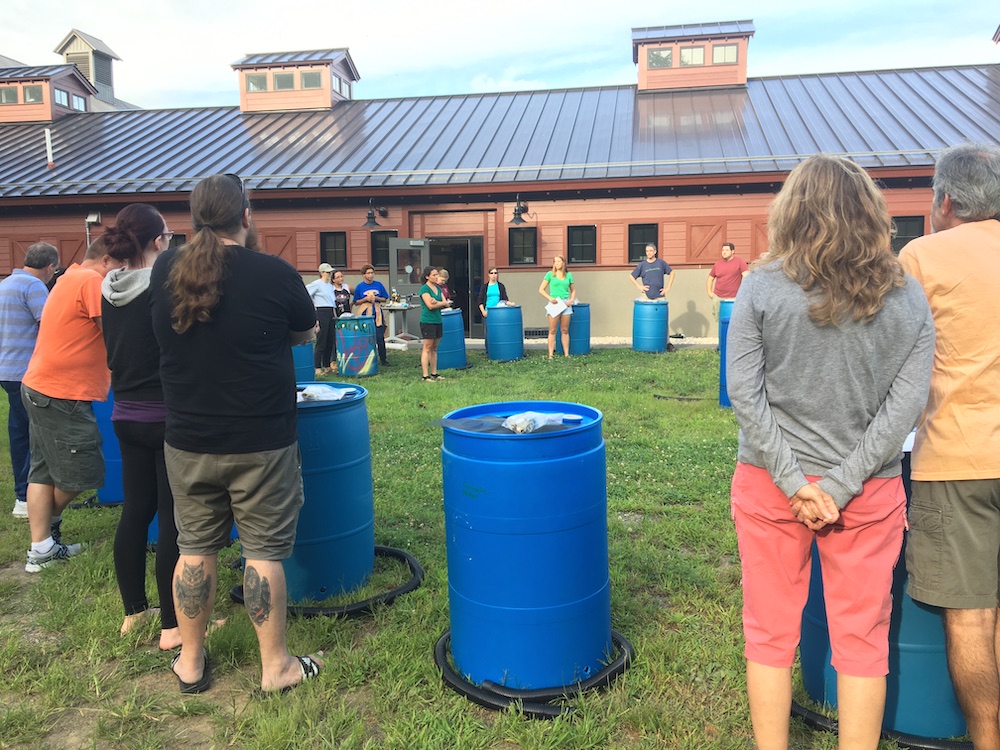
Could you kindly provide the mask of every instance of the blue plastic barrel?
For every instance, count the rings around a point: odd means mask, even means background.
[[[314,346],[312,342],[297,345],[292,347],[293,360],[295,372],[295,378],[296,382],[310,382],[315,379],[314,356]]]
[[[505,402],[466,407],[445,415],[442,458],[452,655],[459,672],[478,684],[486,680],[521,689],[560,687],[584,680],[600,671],[612,652],[607,530],[606,464],[601,411],[579,404],[556,402]],[[492,434],[477,431],[468,420],[508,416],[527,411],[564,414],[566,429],[546,432]]]
[[[299,518],[294,549],[284,566],[289,601],[320,600],[354,590],[367,582],[374,567],[374,521],[373,488],[370,440],[366,403],[367,391],[362,386],[345,383],[327,383],[336,388],[350,389],[354,392],[340,401],[308,401],[298,403],[298,430],[305,501]]]
[[[907,577],[904,549],[894,571],[892,589],[893,603],[889,636],[889,670],[883,728],[888,731],[938,739],[963,736],[968,728],[957,702],[947,666],[941,610],[915,601],[905,592]],[[818,553],[814,545],[812,574],[809,596],[803,615],[800,651],[804,687],[812,700],[836,707],[837,701],[836,674],[830,664],[831,652]],[[908,490],[909,454],[905,452],[903,470]]]
[[[505,305],[488,309],[486,329],[486,339],[489,359],[496,361],[508,361],[522,359],[524,355],[524,337],[521,307],[516,305]]]
[[[572,314],[570,318],[569,330],[570,342],[569,347],[571,356],[586,355],[591,352],[590,335],[590,324],[591,320],[589,303],[575,303],[572,308]],[[561,331],[557,331],[556,340],[556,353],[563,354]]]
[[[337,318],[335,325],[337,366],[339,374],[345,376],[369,376],[378,374],[378,357],[376,347],[376,330],[374,318],[370,316],[354,316]]]
[[[119,443],[114,430],[111,417],[114,405],[114,397],[113,392],[109,390],[107,402],[93,401],[92,406],[102,440],[101,450],[105,461],[105,477],[103,487],[97,489],[98,502],[103,505],[118,505],[124,502],[124,495],[122,471],[122,461]]]
[[[465,368],[467,363],[465,343],[465,332],[462,311],[458,309],[442,311],[443,330],[442,337],[438,344],[437,357],[437,364],[438,370],[449,369],[460,369]]]
[[[648,301],[636,300],[634,304],[632,346],[633,350],[658,353],[666,352],[668,343],[668,302],[664,300]]]
[[[720,374],[719,397],[719,404],[723,407],[731,408],[731,403],[728,396],[726,374],[726,346],[728,330],[733,304],[733,300],[721,300],[719,306],[719,325],[718,329],[720,358]]]

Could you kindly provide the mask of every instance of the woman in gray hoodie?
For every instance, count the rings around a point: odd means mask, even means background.
[[[171,586],[178,555],[173,499],[167,478],[163,452],[165,411],[159,373],[159,349],[151,327],[148,289],[153,261],[168,247],[172,234],[159,212],[148,204],[130,204],[117,215],[115,224],[102,237],[107,253],[125,265],[107,274],[102,285],[102,323],[114,399],[112,423],[121,448],[124,504],[114,543],[115,570],[125,610],[122,635],[155,614],[148,604],[145,588],[147,528],[157,512],[159,526],[155,564],[161,622],[160,649],[169,650],[181,646]]]

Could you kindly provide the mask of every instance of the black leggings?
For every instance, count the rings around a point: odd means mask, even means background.
[[[314,368],[329,368],[331,364],[331,358],[333,354],[335,342],[334,317],[335,308],[329,307],[318,307],[316,312],[320,327],[316,339],[314,350]]]
[[[121,449],[124,498],[124,504],[114,542],[114,559],[116,575],[126,615],[137,614],[149,608],[145,587],[148,526],[157,512],[159,529],[156,551],[155,572],[163,630],[178,627],[172,596],[172,580],[179,555],[172,494],[168,483],[164,457],[164,424],[114,420],[113,425]]]

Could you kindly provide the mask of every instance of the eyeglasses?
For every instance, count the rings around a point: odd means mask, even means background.
[[[231,173],[227,173],[223,175],[236,181],[240,188],[241,192],[245,192],[245,187],[243,179],[239,175]]]
[[[498,271],[494,271],[496,270],[492,271],[489,271],[489,275],[497,275],[498,273]]]
[[[172,231],[168,231],[161,233],[160,237],[163,237],[169,240],[173,237],[175,233]]]

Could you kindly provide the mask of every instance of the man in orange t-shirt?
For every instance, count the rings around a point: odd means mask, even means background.
[[[933,200],[930,213],[932,234],[910,241],[899,255],[903,267],[923,285],[937,330],[929,399],[918,425],[912,456],[912,503],[908,513],[911,528],[905,553],[911,598],[942,608],[950,675],[976,749],[1000,749],[1000,639],[998,553],[1000,546],[1000,339],[992,328],[1000,318],[1000,156],[1000,148],[993,144],[963,144],[947,151],[938,159],[933,180]]]
[[[27,553],[25,572],[34,573],[51,564],[79,553],[82,545],[63,545],[61,537],[61,513],[81,491],[102,486],[104,479],[104,461],[101,449],[101,439],[91,402],[106,400],[111,385],[101,324],[101,283],[109,271],[121,264],[105,254],[102,241],[91,243],[82,263],[72,265],[61,277],[49,296],[42,315],[35,349],[22,382],[22,399],[29,418],[31,462],[26,496],[32,543]]]

